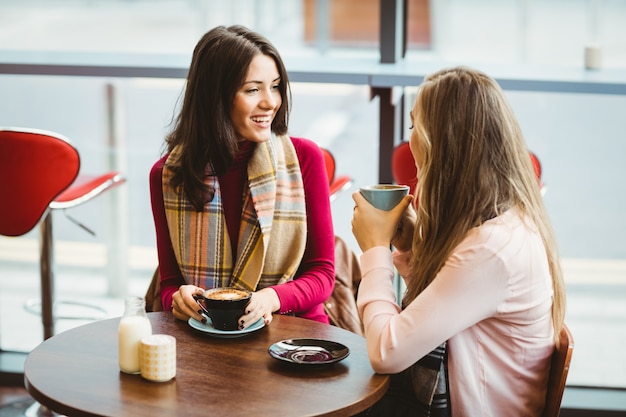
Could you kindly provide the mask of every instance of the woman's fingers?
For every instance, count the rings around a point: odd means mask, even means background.
[[[398,224],[400,219],[412,200],[412,196],[407,196],[395,207],[391,211],[380,210],[373,207],[357,190],[352,196],[355,203],[352,222],[352,231],[362,251],[364,252],[375,246],[389,246],[396,233]]]
[[[263,315],[262,309],[259,305],[254,299],[254,296],[246,307],[245,314],[239,318],[239,328],[244,329],[250,326],[258,321]]]
[[[276,293],[272,288],[267,288],[253,293],[251,299],[246,308],[245,313],[240,319],[240,328],[244,329],[252,325],[262,318],[267,326],[272,320],[272,313],[280,308],[280,303]]]
[[[253,293],[249,303],[246,307],[245,312],[239,319],[239,328],[244,329],[263,319],[266,325],[270,324],[272,320],[272,312],[280,309],[280,301],[275,291],[271,288],[267,288]],[[194,294],[202,293],[204,289],[191,285],[183,285],[173,294],[172,301],[172,312],[175,317],[181,320],[187,320],[190,316],[199,321],[206,322],[206,318],[202,315],[202,309],[193,297]]]
[[[172,312],[175,317],[181,320],[187,320],[190,316],[199,321],[207,321],[202,314],[201,308],[193,297],[194,294],[201,293],[204,289],[191,285],[182,285],[177,292],[174,293],[172,299]]]

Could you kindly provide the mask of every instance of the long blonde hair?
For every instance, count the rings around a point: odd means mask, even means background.
[[[469,231],[514,206],[537,227],[545,246],[551,274],[554,293],[552,312],[556,340],[565,319],[565,289],[555,237],[546,211],[520,127],[499,85],[491,78],[482,72],[463,67],[456,67],[439,71],[426,77],[417,96],[413,116],[414,126],[423,156],[418,174],[417,197],[418,202],[417,221],[413,241],[413,259],[403,304],[407,305],[431,283],[454,249],[466,236]]]

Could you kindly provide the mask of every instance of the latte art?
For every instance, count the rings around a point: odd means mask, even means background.
[[[249,293],[245,291],[236,289],[218,289],[213,291],[207,291],[204,296],[209,299],[218,300],[236,300],[243,299],[249,297]]]
[[[194,298],[206,316],[211,319],[211,323],[214,328],[220,330],[238,330],[240,325],[239,320],[245,313],[245,309],[252,295],[252,292],[231,287],[220,287],[207,290],[202,294],[194,294]]]

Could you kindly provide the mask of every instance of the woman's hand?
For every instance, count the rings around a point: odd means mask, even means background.
[[[389,247],[396,234],[400,219],[413,199],[412,195],[405,196],[398,205],[389,211],[381,210],[374,207],[363,197],[359,191],[355,191],[352,195],[355,204],[352,222],[352,231],[362,251],[365,252],[369,249],[376,246],[384,246]]]
[[[240,329],[244,329],[255,323],[261,318],[263,318],[266,325],[270,324],[272,320],[272,312],[280,310],[280,301],[276,292],[271,288],[265,288],[253,293],[249,303],[246,308],[246,313],[240,318],[239,323]]]
[[[206,318],[201,314],[202,310],[193,297],[194,294],[202,294],[205,289],[192,285],[181,285],[178,291],[175,292],[172,297],[172,314],[178,319],[186,321],[190,317],[202,322],[206,322]]]
[[[413,204],[409,204],[402,214],[397,227],[396,232],[391,241],[391,244],[398,249],[405,252],[411,250],[417,215],[413,206]]]

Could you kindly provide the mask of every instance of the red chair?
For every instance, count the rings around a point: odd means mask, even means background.
[[[408,141],[404,141],[394,148],[392,156],[392,174],[394,181],[398,184],[410,186],[410,193],[414,194],[415,188],[417,184],[417,169]],[[542,196],[546,191],[546,187],[542,180],[542,168],[540,160],[535,153],[528,151],[541,189]]]
[[[330,200],[333,201],[336,197],[336,196],[340,191],[348,189],[351,185],[352,181],[351,177],[344,175],[336,176],[336,162],[333,155],[329,150],[322,148],[329,184],[330,194]]]
[[[97,176],[79,176],[80,157],[76,148],[62,135],[47,131],[18,128],[0,128],[0,202],[0,234],[7,236],[21,236],[33,229],[36,225],[40,224],[40,264],[41,292],[40,309],[36,313],[41,315],[45,340],[54,334],[54,273],[53,269],[54,253],[51,210],[70,208],[88,201],[106,190],[125,182],[125,178],[116,171]],[[33,302],[26,306],[29,311],[33,311]]]
[[[532,165],[536,175],[539,182],[541,193],[544,196],[547,190],[547,189],[545,185],[542,180],[542,165],[538,157],[534,152],[530,151],[529,152],[530,156]]]
[[[410,189],[409,193],[414,195],[415,190],[417,183],[417,168],[408,142],[404,141],[395,147],[392,154],[392,175],[396,183],[402,185],[408,185]]]

